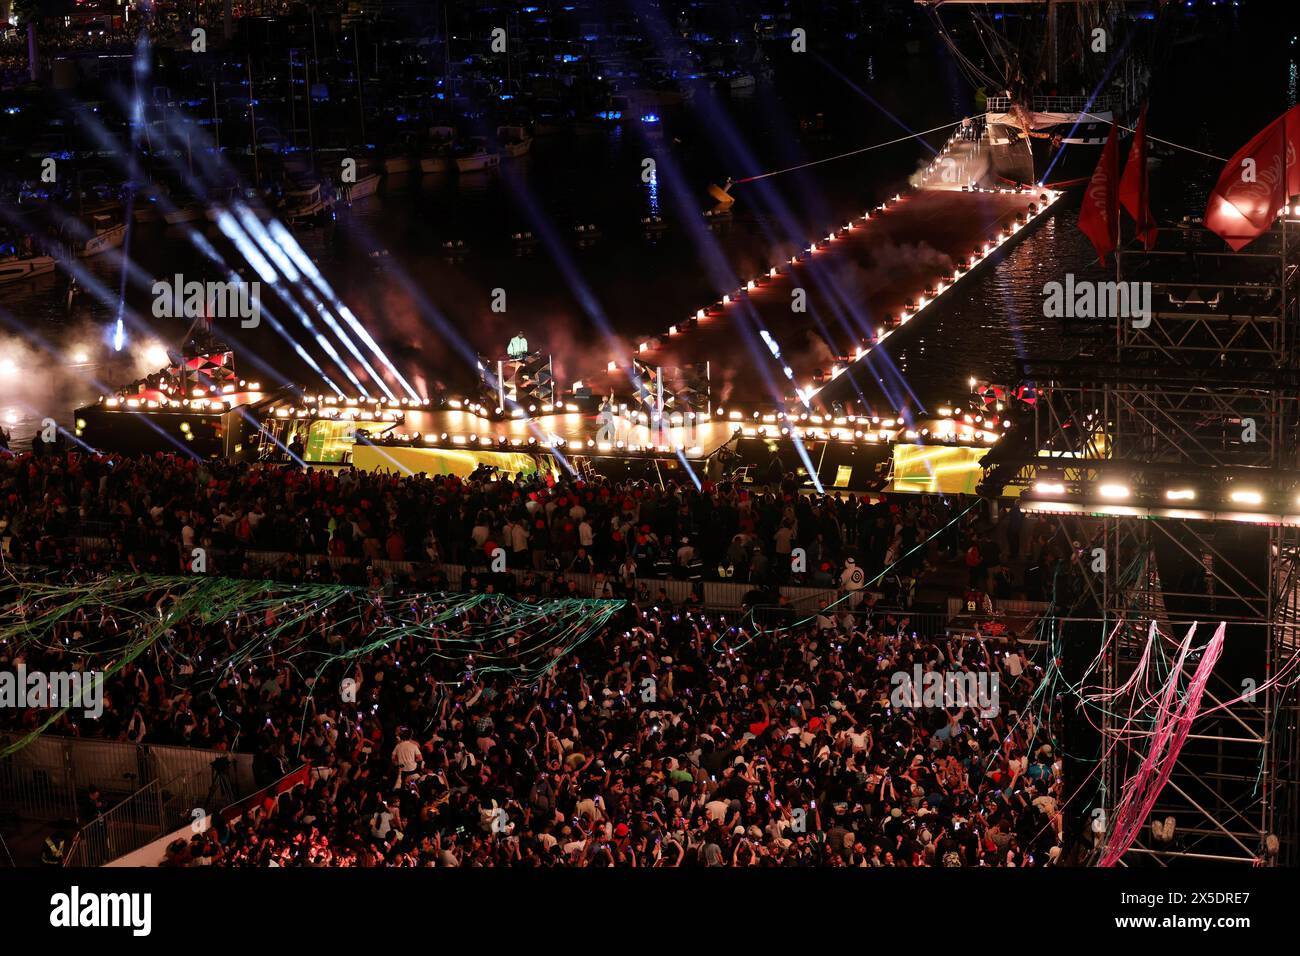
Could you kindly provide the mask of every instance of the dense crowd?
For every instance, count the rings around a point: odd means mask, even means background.
[[[357,590],[353,602],[267,641],[263,617],[242,614],[206,623],[188,616],[107,680],[104,716],[96,720],[69,712],[53,731],[254,753],[258,784],[267,784],[306,761],[307,781],[229,821],[216,814],[209,828],[169,847],[165,865],[334,866],[418,865],[743,866],[1042,866],[1059,861],[1064,833],[1061,768],[1052,729],[1037,723],[1031,698],[1043,675],[1014,638],[924,638],[902,617],[863,610],[853,616],[814,611],[777,628],[705,611],[628,603],[622,613],[532,682],[475,665],[475,657],[498,660],[512,639],[499,632],[476,655],[429,653],[449,636],[437,627],[393,638],[357,657],[343,652],[371,645],[387,622],[367,591]],[[78,608],[24,656],[27,667],[59,671],[127,640],[131,626],[121,611]],[[933,701],[898,693],[898,677],[923,671],[997,675],[993,699]],[[501,609],[491,600],[476,604],[458,625],[487,635]],[[139,599],[140,608],[165,608],[172,584]],[[251,658],[234,652],[260,643],[270,645]],[[528,627],[543,635],[550,622],[540,619]],[[28,711],[24,719],[27,730],[42,716]]]
[[[302,469],[279,465],[201,462],[178,455],[124,457],[73,453],[0,457],[0,529],[12,560],[93,568],[119,564],[157,573],[191,572],[194,548],[202,548],[208,573],[275,577],[366,584],[372,575],[434,583],[446,563],[488,573],[504,562],[539,579],[595,574],[596,596],[635,596],[634,583],[643,579],[730,580],[761,586],[788,584],[835,587],[863,577],[855,568],[889,572],[877,582],[894,606],[909,607],[922,577],[948,558],[963,563],[970,587],[997,598],[1043,599],[1071,552],[1045,522],[1030,527],[1014,506],[993,516],[987,503],[961,496],[812,494],[794,473],[775,471],[769,485],[749,486],[722,481],[656,483],[477,472],[469,476],[373,474],[352,469]]]
[[[239,613],[217,622],[185,617],[108,679],[102,719],[64,714],[50,731],[254,754],[256,781],[264,786],[306,762],[308,782],[168,849],[167,865],[344,866],[403,865],[681,865],[1042,866],[1060,861],[1064,837],[1061,765],[1053,728],[1038,724],[1032,697],[1043,675],[1012,634],[965,639],[917,633],[902,605],[849,591],[835,606],[728,616],[647,593],[644,568],[687,579],[701,563],[755,583],[800,580],[833,585],[854,556],[869,566],[902,565],[908,578],[937,563],[973,588],[996,589],[1007,519],[943,496],[813,497],[786,475],[776,487],[668,486],[496,475],[399,477],[358,472],[192,462],[177,456],[127,458],[75,454],[0,456],[0,520],[8,561],[46,564],[72,579],[89,579],[113,565],[176,573],[190,547],[211,548],[216,572],[252,576],[246,556],[258,548],[287,552],[286,577],[373,585],[266,641],[267,618]],[[504,669],[479,668],[472,653],[429,653],[449,637],[438,627],[391,637],[383,608],[395,589],[440,590],[442,561],[467,563],[466,589],[491,590],[505,576],[486,573],[498,545],[522,572],[514,590],[525,599],[562,595],[629,597],[618,616],[532,681]],[[28,670],[93,666],[93,656],[128,640],[139,619],[105,607],[79,608],[65,617],[52,639],[23,651]],[[923,670],[994,679],[995,703],[897,697],[897,679]],[[493,635],[480,660],[500,660],[532,641],[530,633],[499,631],[500,603],[490,598],[457,619],[460,628]],[[380,582],[386,562],[413,561],[425,571]],[[32,730],[41,714],[8,713],[8,732]],[[161,583],[141,606],[165,608],[176,585]],[[807,548],[808,572],[789,572],[793,548]],[[579,593],[572,571],[594,571],[597,585]],[[541,638],[555,622],[542,617],[527,627]],[[75,543],[87,534],[110,540],[105,549]]]

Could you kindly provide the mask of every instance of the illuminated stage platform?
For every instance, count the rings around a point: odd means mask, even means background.
[[[712,370],[713,406],[797,410],[828,410],[835,404],[846,410],[886,416],[922,414],[886,356],[889,338],[917,321],[1013,241],[1063,195],[1050,190],[983,189],[940,182],[933,175],[921,185],[847,223],[713,303],[654,336],[635,342],[637,362],[647,366],[673,368],[706,361]],[[635,368],[625,359],[612,358],[604,367],[584,373],[579,380],[596,395],[614,394],[620,403],[634,390]],[[950,142],[936,162],[943,163],[967,145]],[[830,330],[834,348],[822,337],[818,326]],[[902,397],[902,407],[887,396]]]
[[[979,461],[996,441],[1007,419],[987,417],[978,409],[941,409],[944,414],[905,425],[897,420],[833,418],[814,415],[788,420],[756,413],[741,420],[739,412],[656,429],[624,416],[603,418],[571,412],[530,420],[490,421],[463,410],[412,408],[405,410],[403,422],[352,448],[351,462],[366,469],[467,474],[480,464],[516,471],[539,467],[556,473],[589,468],[599,472],[669,477],[717,480],[740,472],[742,481],[764,480],[774,455],[785,471],[807,470],[804,457],[827,489],[973,492],[980,474]]]
[[[542,471],[554,474],[594,472],[612,477],[639,477],[654,481],[703,482],[729,479],[744,484],[767,484],[767,464],[778,455],[785,470],[806,472],[791,440],[734,438],[717,446],[710,454],[658,450],[608,447],[553,448],[480,439],[461,443],[399,438],[355,444],[349,461],[363,470],[407,474],[455,474],[466,476],[481,466],[494,467],[506,473]],[[982,472],[979,463],[988,449],[961,445],[861,444],[817,442],[804,445],[821,487],[826,491],[877,492],[881,491],[974,493]],[[815,487],[805,473],[805,488]],[[731,457],[716,453],[725,446]]]
[[[77,411],[77,437],[91,447],[114,451],[181,450],[200,458],[288,461],[400,471],[469,473],[482,464],[509,470],[643,472],[660,479],[675,469],[696,479],[767,477],[774,467],[803,472],[809,484],[830,489],[974,491],[980,460],[1023,408],[1005,394],[954,381],[952,406],[897,408],[886,394],[910,396],[910,389],[890,387],[889,339],[920,319],[1037,220],[1060,195],[1050,191],[993,190],[945,181],[937,172],[956,157],[960,169],[969,161],[969,144],[950,140],[918,187],[849,222],[656,337],[634,341],[633,354],[614,357],[570,384],[553,382],[550,357],[518,338],[506,358],[480,357],[481,394],[393,399],[323,394],[316,387],[267,390],[235,376],[230,349],[213,341],[193,342],[174,365]],[[819,328],[838,329],[839,359],[819,363],[828,346],[809,347]]]
[[[366,470],[467,474],[484,465],[510,472],[587,472],[645,476],[653,479],[765,481],[774,456],[784,471],[811,470],[826,489],[973,492],[980,473],[978,462],[998,438],[990,420],[970,409],[915,423],[922,431],[895,422],[808,417],[807,421],[778,422],[772,414],[739,421],[718,417],[656,430],[625,417],[602,420],[575,411],[541,418],[492,421],[464,410],[431,408],[420,403],[343,402],[294,397],[287,388],[270,394],[245,390],[184,398],[109,398],[77,410],[77,437],[96,450],[128,452],[179,451],[199,458],[254,461],[290,461],[290,448],[307,465],[328,467],[351,464]]]

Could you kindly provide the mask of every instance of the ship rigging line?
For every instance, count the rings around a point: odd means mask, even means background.
[[[820,159],[789,167],[734,180],[732,185],[738,185],[763,179],[845,158],[903,142],[960,125],[966,119],[962,119],[926,130]],[[1170,147],[1202,156],[1220,162],[1227,162],[1226,158],[1148,134],[1148,139]],[[1080,115],[1112,125],[1128,132],[1135,132],[1134,128],[1128,127],[1087,111],[1081,111]]]
[[[947,30],[938,14],[937,7],[927,11],[938,33],[956,59],[957,64],[974,87],[983,86],[996,88],[1005,87],[1006,83],[999,83],[992,77],[981,69],[963,52]],[[979,28],[980,25],[977,18],[976,27],[976,34],[990,59],[994,58]]]
[[[957,126],[965,122],[964,118],[954,122],[935,127],[928,130],[910,134],[888,141],[856,149],[850,151],[797,165],[752,176],[734,180],[732,186],[767,178],[833,161],[892,145]]]
[[[1148,133],[1147,138],[1152,141],[1221,162],[1228,162],[1227,158],[1219,156],[1167,140],[1152,136]],[[1134,128],[1125,126],[1086,111],[1081,111],[1081,115],[1087,116],[1100,122],[1104,122],[1131,133],[1136,132]]]

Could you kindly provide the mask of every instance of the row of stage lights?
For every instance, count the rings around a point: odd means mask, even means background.
[[[555,434],[540,441],[535,435],[525,438],[500,435],[456,434],[424,435],[418,432],[387,436],[381,440],[375,440],[373,444],[387,446],[408,446],[419,445],[427,447],[449,446],[454,447],[470,447],[500,451],[553,449],[570,451],[575,454],[589,453],[668,454],[682,453],[694,456],[702,455],[703,449],[699,446],[641,444],[591,439],[571,441]]]
[[[374,421],[401,421],[406,410],[430,406],[430,399],[381,399],[365,397],[318,396],[314,400],[309,396],[304,399],[303,404],[295,406],[281,405],[273,410],[276,417],[351,419]],[[194,388],[191,397],[154,399],[137,397],[101,396],[98,403],[110,410],[163,410],[178,409],[209,414],[221,414],[239,405],[255,403],[263,398],[260,383],[247,383],[241,380],[238,386],[230,384],[220,387]],[[161,391],[174,395],[177,390],[165,386]]]
[[[322,419],[368,421],[384,421],[398,423],[404,421],[405,415],[404,411],[386,408],[378,409],[372,407],[347,406],[343,407],[308,408],[304,407],[293,408],[281,407],[275,410],[276,418]]]
[[[869,441],[896,440],[902,434],[909,440],[918,440],[930,437],[973,444],[992,444],[1001,438],[997,428],[1008,429],[1011,423],[994,415],[987,416],[944,405],[937,409],[941,421],[936,428],[905,429],[903,419],[850,415],[834,416],[788,410],[782,413],[730,410],[720,407],[713,410],[712,416],[733,424],[732,435],[739,431],[747,437],[774,437],[768,425],[784,424],[780,434],[787,437],[794,429],[796,435],[822,440],[852,437]],[[681,427],[709,418],[709,412],[672,412],[665,416],[630,409],[625,402],[616,407],[616,417],[631,420],[642,426],[657,425],[662,421],[669,427]],[[487,407],[478,403],[452,398],[447,406],[487,419]],[[543,406],[546,412],[578,411],[577,406],[570,405]],[[832,429],[806,427],[832,425]],[[805,426],[804,432],[797,431],[798,426]],[[746,422],[754,422],[753,427],[746,427]]]
[[[714,409],[713,416],[732,425],[732,435],[754,438],[798,437],[802,440],[878,443],[903,440],[918,443],[994,444],[1001,436],[995,429],[1009,427],[1010,422],[943,406],[938,409],[942,421],[934,428],[905,429],[903,420],[876,416],[824,416],[805,412],[781,414]],[[272,413],[278,418],[404,422],[405,411],[430,406],[430,399],[342,398],[320,395],[306,398],[301,406],[278,405]],[[262,396],[259,383],[240,381],[239,386],[210,387],[210,391],[224,393],[225,397],[198,397],[207,394],[202,388],[193,389],[195,398],[179,399],[100,398],[106,409],[184,410],[218,415],[241,403],[260,401]],[[537,445],[535,437],[525,440],[502,436],[444,435],[441,440],[458,444]],[[606,451],[677,451],[682,446],[628,445],[623,442],[599,442],[589,439],[586,446]],[[675,412],[667,416],[668,427],[681,427],[707,417],[707,413]],[[660,423],[660,416],[630,411],[625,404],[619,406],[620,417],[630,418],[644,426]],[[486,406],[453,398],[447,407],[486,418]],[[390,436],[394,440],[409,440],[409,436]],[[564,409],[577,412],[576,406],[566,405]],[[546,413],[562,407],[549,406]]]
[[[526,406],[517,405],[510,410],[510,417],[516,419],[532,418],[536,416],[579,412],[580,408],[574,402],[545,403],[531,403]],[[488,406],[476,401],[456,398],[447,400],[447,405],[450,409],[469,412],[483,418],[490,418]],[[505,408],[498,406],[495,409],[495,415],[500,416],[505,414]],[[580,382],[575,384],[575,388],[582,386]]]
[[[698,310],[681,325],[670,325],[667,330],[668,337],[676,336],[699,322],[707,320],[710,314],[721,314],[736,301],[757,290],[771,280],[779,277],[782,271],[779,267],[773,266],[765,273],[750,279],[730,294],[726,294],[709,306]],[[855,221],[849,221],[837,231],[830,232],[823,240],[815,241],[805,250],[791,257],[788,262],[788,266],[794,266],[828,248],[833,241],[855,228]],[[901,200],[901,194],[890,201],[864,213],[858,221],[869,221],[872,210],[878,213],[887,209],[889,203],[895,203]],[[650,339],[637,344],[636,349],[639,354],[647,352],[654,346]],[[620,367],[615,359],[607,363],[607,371],[614,372]]]
[[[754,422],[769,425],[784,422],[790,425],[798,424],[851,426],[857,437],[875,441],[876,437],[868,437],[869,433],[878,433],[883,429],[903,428],[904,420],[871,416],[836,416],[788,410],[778,413],[753,410],[741,411],[720,406],[712,411],[712,417],[734,423]],[[951,424],[943,423],[933,432],[937,437],[965,439],[973,443],[991,444],[1001,438],[996,429],[1010,428],[1010,422],[997,416],[971,412],[944,405],[937,409],[939,417],[953,420]],[[679,427],[711,417],[709,412],[673,412],[665,416],[631,409],[627,403],[620,403],[614,408],[617,417],[631,420],[643,426],[658,425],[664,419],[669,427]],[[447,401],[447,408],[487,419],[491,417],[487,406],[468,399],[453,398]],[[582,410],[573,403],[547,403],[540,406],[528,405],[529,414],[540,409],[542,415],[578,413]],[[932,434],[931,428],[907,431],[908,438],[923,438]]]
[[[250,382],[240,379],[238,384],[228,383],[222,386],[194,387],[188,397],[173,397],[181,394],[180,390],[169,384],[164,384],[157,390],[168,396],[161,399],[154,399],[116,395],[100,396],[98,403],[109,409],[183,409],[214,414],[219,414],[237,405],[260,401],[263,396],[259,382]]]
[[[1019,218],[997,233],[994,239],[987,242],[956,266],[949,280],[937,283],[931,294],[924,294],[900,312],[896,322],[889,326],[878,326],[874,340],[869,345],[857,347],[853,356],[854,364],[864,358],[896,331],[905,325],[952,288],[986,259],[993,255],[1007,242],[1041,215],[1060,197],[1061,193],[1045,189],[1040,195],[1040,205],[1025,213],[1023,221]],[[964,187],[964,191],[996,193],[1018,193],[1015,189]],[[807,402],[824,387],[811,383],[800,393]],[[834,380],[846,371],[846,367],[832,366],[830,380]],[[862,220],[867,220],[865,213]]]
[[[534,436],[524,437],[499,435],[446,433],[426,435],[418,432],[385,436],[373,441],[377,445],[465,447],[502,450],[534,450],[550,448],[568,450],[575,454],[590,453],[612,454],[683,453],[695,456],[702,454],[702,447],[698,445],[639,443],[621,441],[602,441],[594,438],[572,441],[553,435],[541,440]],[[944,421],[934,430],[924,427],[920,429],[886,428],[875,429],[849,428],[801,428],[785,425],[775,427],[733,424],[732,437],[771,439],[795,436],[804,441],[838,442],[844,444],[882,444],[902,440],[917,444],[970,445],[995,443],[999,436],[993,432],[972,430],[953,421]]]
[[[305,396],[302,404],[297,406],[278,406],[274,411],[276,418],[345,420],[402,423],[408,410],[421,410],[431,405],[430,398],[380,399],[366,396],[350,398],[318,394],[314,397]]]
[[[933,437],[943,441],[964,441],[971,444],[991,444],[999,440],[1002,434],[994,429],[1010,427],[1010,421],[961,411],[943,405],[938,410],[941,420],[935,428],[906,429],[904,420],[874,416],[824,416],[810,413],[762,414],[756,411],[751,414],[752,426],[736,426],[748,437],[770,437],[766,426],[784,423],[780,429],[781,436],[789,435],[792,429],[807,423],[813,426],[834,425],[831,429],[809,428],[797,433],[801,438],[807,436],[815,440],[840,439],[846,435],[869,441],[897,441],[901,435],[911,442]],[[714,415],[734,423],[744,421],[744,413],[734,410],[728,412],[720,406]]]
[[[796,436],[803,441],[836,441],[850,443],[866,442],[874,444],[879,443],[902,442],[913,444],[923,444],[990,445],[999,440],[999,434],[987,431],[961,430],[952,421],[942,422],[933,430],[928,427],[918,429],[874,430],[832,428],[828,429],[792,429],[787,425],[774,430],[764,426],[738,426],[733,431],[733,435],[738,432],[749,438],[771,438]]]

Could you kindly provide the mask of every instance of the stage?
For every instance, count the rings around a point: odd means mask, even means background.
[[[813,488],[974,491],[982,458],[1024,408],[987,383],[953,382],[952,400],[936,408],[920,408],[888,354],[891,337],[911,334],[975,272],[996,259],[1060,197],[1053,191],[978,188],[949,174],[974,165],[971,144],[954,139],[945,145],[913,188],[833,230],[657,335],[634,341],[630,355],[610,356],[602,367],[585,367],[572,382],[556,382],[546,343],[515,337],[500,357],[480,357],[478,394],[390,398],[322,393],[318,386],[267,389],[238,377],[230,348],[214,341],[193,341],[174,365],[77,411],[76,437],[89,448],[128,451],[180,450],[197,458],[300,462],[323,466],[344,464],[409,473],[442,471],[467,474],[484,464],[507,471],[651,468],[658,479],[675,470],[693,480],[739,474],[749,482],[775,468],[802,472]]]

